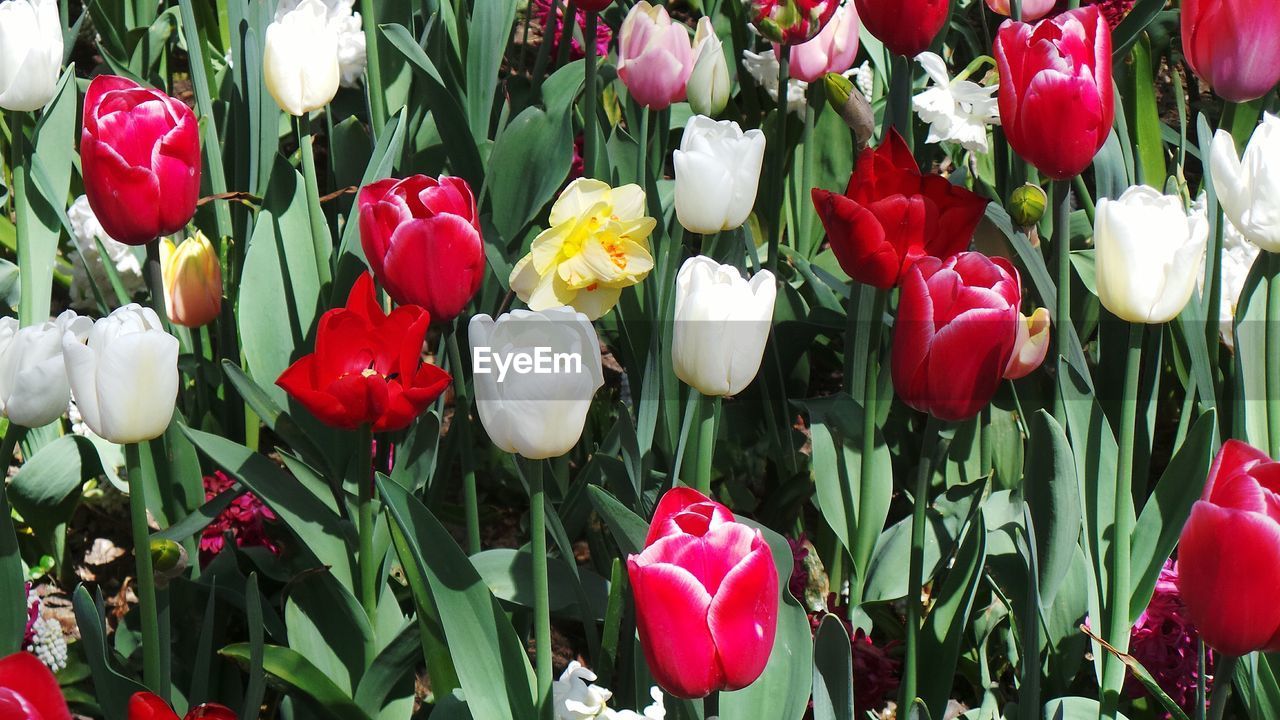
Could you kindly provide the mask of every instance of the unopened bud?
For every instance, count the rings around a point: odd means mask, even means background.
[[[1014,190],[1010,197],[1007,209],[1011,218],[1016,226],[1024,228],[1036,225],[1044,215],[1047,204],[1047,196],[1044,190],[1036,185],[1028,183]]]
[[[874,134],[875,123],[874,114],[870,104],[849,78],[837,73],[827,73],[824,77],[824,85],[829,103],[854,134],[858,150],[865,148]]]
[[[169,539],[151,539],[150,544],[150,550],[157,588],[166,588],[170,581],[183,575],[187,570],[189,563],[187,551],[181,544]]]

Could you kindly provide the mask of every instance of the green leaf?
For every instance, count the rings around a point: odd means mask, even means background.
[[[5,483],[0,480],[0,657],[20,651],[25,632],[27,616],[27,598],[24,582],[23,563],[9,506],[6,497]]]
[[[965,634],[978,586],[982,579],[986,553],[986,529],[980,512],[975,517],[940,588],[935,590],[936,602],[925,619],[920,636],[920,652],[919,695],[936,716],[943,717],[952,688],[961,651],[961,643]]]
[[[105,619],[101,589],[96,590],[96,602],[90,596],[84,585],[78,585],[73,595],[73,608],[80,634],[84,655],[91,669],[97,700],[106,715],[106,720],[126,720],[128,699],[135,693],[146,691],[145,687],[113,669],[108,656]]]
[[[1136,148],[1139,176],[1144,184],[1162,191],[1164,182],[1167,175],[1159,114],[1155,95],[1156,85],[1153,75],[1150,40],[1144,32],[1133,46],[1133,62],[1130,67],[1133,86],[1134,138]]]
[[[1042,608],[1051,607],[1070,566],[1081,535],[1080,487],[1073,454],[1064,431],[1054,418],[1040,409],[1029,420],[1031,444],[1024,482],[1025,493],[1036,533],[1040,600]]]
[[[403,628],[375,658],[363,675],[354,698],[357,704],[365,708],[382,708],[396,685],[416,667],[421,657],[417,622],[404,623]]]
[[[1071,696],[1050,700],[1044,707],[1043,720],[1097,720],[1101,715],[1101,710],[1097,699]],[[1117,718],[1121,720],[1128,720],[1125,715],[1117,713]]]
[[[466,88],[468,120],[473,136],[482,138],[487,137],[494,99],[497,94],[498,74],[508,46],[517,6],[517,0],[489,0],[473,5],[469,24],[466,57]]]
[[[855,706],[854,702],[853,671],[850,638],[839,618],[828,614],[823,619],[814,638],[813,720],[854,720]]]
[[[501,607],[453,538],[424,505],[393,481],[379,475],[377,482],[388,516],[406,539],[410,557],[400,557],[403,564],[413,564],[427,582],[441,617],[448,618],[444,631],[461,684],[474,714],[487,720],[521,720],[534,717],[532,694],[534,677],[523,647]]]
[[[379,135],[377,144],[359,181],[360,187],[392,175],[403,154],[403,148],[408,126],[406,108],[388,120],[388,127]],[[358,205],[354,202],[341,237],[337,270],[332,291],[331,304],[336,305],[341,303],[358,275],[367,267],[359,234]],[[363,132],[354,132],[357,141],[368,142]]]
[[[527,550],[499,548],[481,552],[471,557],[471,562],[496,598],[531,609],[534,603],[532,558]],[[579,568],[576,576],[565,560],[557,557],[548,557],[550,608],[552,612],[577,612],[578,599],[575,588],[580,580],[590,605],[589,612],[594,619],[603,620],[607,608],[609,589],[608,581],[586,568]]]
[[[1238,302],[1234,324],[1235,342],[1235,388],[1232,426],[1237,437],[1256,447],[1265,448],[1269,446],[1269,422],[1267,412],[1268,398],[1280,397],[1280,388],[1272,389],[1267,387],[1267,335],[1268,331],[1267,310],[1269,289],[1274,288],[1280,293],[1280,258],[1265,252],[1257,258],[1247,277]]]
[[[68,435],[59,438],[45,446],[18,470],[9,487],[9,500],[28,523],[44,532],[52,531],[68,522],[80,497],[80,489],[84,480],[96,474],[97,455],[90,442],[82,436]]]
[[[369,715],[320,670],[301,654],[289,648],[266,644],[264,651],[264,668],[270,679],[287,690],[298,693],[311,700],[310,707],[322,716],[334,720],[369,720]],[[219,654],[243,665],[248,663],[250,658],[250,646],[246,642],[223,648]]]
[[[367,665],[374,658],[366,656],[366,650],[372,644],[373,633],[364,610],[348,589],[344,587],[327,570],[309,574],[291,583],[285,609],[285,618],[290,648],[305,657],[347,695],[353,694]]]
[[[286,444],[310,463],[325,469],[325,473],[336,474],[329,466],[329,460],[304,429],[299,426],[292,416],[280,408],[274,396],[253,380],[236,364],[224,358],[221,365],[224,374],[236,391],[262,421],[264,425],[283,440]]]
[[[643,548],[648,529],[648,523],[628,509],[609,492],[598,486],[593,485],[588,487],[588,495],[593,506],[609,527],[623,555],[640,553]]]
[[[1168,696],[1158,682],[1133,655],[1126,653],[1121,653],[1089,632],[1090,637],[1103,647],[1104,651],[1119,659],[1139,682],[1174,720],[1189,720],[1188,716],[1177,703]]]

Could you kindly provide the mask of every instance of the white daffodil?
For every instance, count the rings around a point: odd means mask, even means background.
[[[597,679],[596,674],[576,661],[571,661],[557,681],[553,685],[553,695],[556,720],[585,720],[598,717],[606,710],[606,704],[612,696],[612,692],[605,688],[591,684]]]
[[[997,101],[994,96],[999,85],[984,86],[962,78],[952,79],[942,58],[932,52],[925,52],[915,57],[933,83],[913,99],[913,106],[920,119],[931,126],[927,143],[954,142],[973,152],[986,153],[989,149],[987,128],[1000,122]]]
[[[771,98],[776,102],[778,95],[779,60],[771,49],[759,54],[746,49],[743,53],[743,64],[756,83],[763,87]],[[789,78],[787,98],[789,112],[803,115],[807,106],[806,94],[808,83],[794,78]],[[869,101],[873,79],[873,70],[867,61],[860,66],[846,71],[843,76],[852,79],[858,88]]]

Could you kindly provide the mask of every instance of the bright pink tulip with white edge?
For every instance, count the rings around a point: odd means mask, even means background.
[[[1033,22],[1041,19],[1050,13],[1056,6],[1058,0],[1023,0],[1021,4],[1022,21]],[[1011,0],[986,0],[987,7],[993,12],[1006,17],[1012,17]]]
[[[618,74],[631,96],[640,104],[652,110],[662,110],[685,98],[687,84],[696,60],[688,29],[683,25],[672,20],[664,6],[654,6],[645,0],[641,0],[631,10],[624,21],[619,34],[618,59]]]
[[[1211,85],[1216,95],[1234,102],[1246,102],[1263,96],[1280,82],[1280,5],[1276,0],[1183,0],[1181,7],[1181,35],[1184,55],[1197,75]]]
[[[628,569],[635,599],[639,637],[651,673],[662,689],[679,698],[700,698],[718,690],[737,690],[752,684],[764,670],[774,644],[779,600],[779,580],[771,551],[761,532],[736,521],[730,509],[685,486],[668,491],[659,503],[641,554],[628,556]]]
[[[817,81],[828,73],[842,74],[851,68],[858,53],[860,24],[855,4],[849,2],[837,9],[829,22],[816,37],[806,42],[791,46],[789,71],[792,77],[810,83]],[[776,55],[782,51],[781,46],[774,45]]]

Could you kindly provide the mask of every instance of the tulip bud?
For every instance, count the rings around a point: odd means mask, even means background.
[[[218,317],[221,307],[223,289],[220,262],[217,252],[204,234],[198,231],[175,248],[172,241],[166,238],[161,245],[161,259],[167,314],[173,323],[190,328],[198,328],[211,322]]]
[[[502,450],[535,460],[561,456],[573,448],[580,438],[594,394],[604,383],[599,340],[587,316],[568,307],[558,307],[536,312],[517,310],[494,319],[484,314],[473,316],[469,325],[476,407],[482,424],[492,441]]]
[[[1280,252],[1280,193],[1276,189],[1280,184],[1280,117],[1265,112],[1262,123],[1255,129],[1246,149],[1242,161],[1237,152],[1234,138],[1225,130],[1218,130],[1211,145],[1211,165],[1214,187],[1225,214],[1232,224],[1251,242],[1269,252]]]
[[[697,256],[685,261],[677,276],[672,357],[675,373],[683,381],[707,396],[734,396],[746,388],[757,374],[771,327],[776,296],[775,276],[767,270],[760,271],[748,282],[733,265],[718,265],[712,258]]]
[[[273,22],[267,28],[262,62],[266,87],[282,110],[295,117],[323,108],[333,99],[339,87],[341,75],[337,34],[328,26],[326,5],[319,0],[304,0],[298,6]]]
[[[1214,460],[1200,500],[1195,503],[1180,536],[1177,564],[1179,589],[1190,619],[1206,644],[1221,654],[1235,656],[1280,650],[1280,603],[1275,602],[1275,589],[1280,586],[1280,466],[1261,451],[1237,440],[1227,440]]]
[[[1035,310],[1030,318],[1020,313],[1014,348],[1004,372],[1004,379],[1015,380],[1027,376],[1042,364],[1047,354],[1050,336],[1050,317],[1048,309],[1042,307]]]
[[[765,135],[758,129],[743,132],[735,122],[727,121],[717,122],[705,116],[695,116],[689,120],[683,135],[680,149],[673,153],[676,180],[675,201],[678,220],[690,232],[709,234],[733,229],[742,225],[750,214],[756,199],[766,143]]]
[[[1036,225],[1044,215],[1047,204],[1047,196],[1044,190],[1035,184],[1027,183],[1014,190],[1010,197],[1007,209],[1011,218],[1017,227],[1026,228]]]
[[[83,341],[93,324],[91,319],[78,316],[69,309],[53,320],[19,329],[17,321],[12,318],[0,319],[0,412],[14,424],[30,428],[40,427],[54,421],[65,413],[70,399],[70,390],[64,365],[62,345],[63,337],[69,334],[79,341]]]
[[[51,100],[56,89],[64,50],[64,45],[57,1],[53,0],[10,0],[0,3],[0,108],[10,111],[25,112],[39,110]]]
[[[137,246],[182,230],[194,215],[199,194],[202,162],[198,124],[191,109],[175,98],[117,76],[101,75],[94,78],[85,94],[80,152],[85,190],[90,206],[107,235],[121,243]]]
[[[862,23],[870,34],[881,41],[889,51],[912,59],[928,49],[945,25],[949,11],[949,0],[855,0],[855,5]]]
[[[157,438],[166,431],[174,412],[179,381],[177,362],[179,346],[178,340],[164,330],[160,319],[151,308],[129,304],[98,320],[89,331],[85,343],[69,332],[63,337],[63,355],[69,384],[84,422],[93,432],[111,442],[119,444],[136,443]]]
[[[153,538],[150,542],[150,552],[154,570],[157,587],[162,589],[168,586],[169,582],[183,575],[188,567],[189,563],[187,551],[182,545],[172,540]]]
[[[687,86],[687,97],[692,108],[696,114],[707,116],[716,116],[726,107],[730,94],[730,79],[727,62],[721,42],[715,31],[709,18],[704,17],[699,20],[694,41],[694,55],[696,59]]]
[[[1224,99],[1238,103],[1250,101],[1265,96],[1280,80],[1280,45],[1274,41],[1280,34],[1280,4],[1270,0],[1182,0],[1180,11],[1182,46],[1185,58],[1195,73],[1213,88],[1214,92]]]
[[[850,129],[853,130],[858,152],[866,148],[874,134],[876,125],[873,110],[863,93],[855,88],[853,82],[842,74],[828,73],[823,78],[828,102]]]
[[[736,521],[728,508],[685,486],[669,490],[659,502],[642,553],[628,556],[628,572],[634,596],[639,639],[650,671],[661,688],[679,698],[702,698],[714,691],[742,689],[756,680],[766,666],[775,641],[779,596],[778,577],[771,550],[761,532]]]
[[[695,58],[686,26],[672,21],[664,5],[653,6],[646,0],[642,0],[634,5],[624,21],[619,33],[617,70],[620,78],[630,94],[638,103],[652,110],[663,110],[686,96],[686,86],[694,67]]]
[[[830,19],[839,4],[838,0],[751,0],[751,21],[761,35],[772,42],[787,45],[806,42],[816,36]]]
[[[1094,239],[1096,250],[1096,282],[1098,299],[1110,312],[1129,322],[1156,324],[1170,321],[1183,310],[1203,273],[1208,233],[1207,223],[1190,218],[1178,197],[1164,195],[1147,186],[1134,186],[1125,191],[1118,200],[1100,199],[1096,209]]]
[[[1052,11],[1055,7],[1057,0],[1021,0],[1021,21],[1026,22],[1033,22],[1039,20]],[[1011,4],[1010,0],[986,0],[986,4],[991,11],[1006,17],[1012,17]]]

